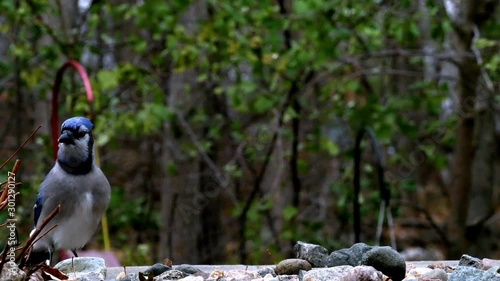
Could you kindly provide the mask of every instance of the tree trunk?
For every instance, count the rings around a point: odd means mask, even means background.
[[[463,1],[445,0],[444,4],[454,29],[454,50],[457,54],[458,79],[455,89],[459,100],[458,115],[459,120],[457,132],[457,141],[455,149],[455,161],[452,172],[451,201],[451,208],[448,223],[449,250],[448,259],[457,259],[469,249],[466,237],[466,224],[470,200],[472,179],[472,165],[474,157],[474,148],[473,143],[475,123],[475,109],[479,71],[478,65],[472,49],[474,29],[478,27],[478,21],[483,21],[485,16],[483,8],[487,5],[489,1]]]

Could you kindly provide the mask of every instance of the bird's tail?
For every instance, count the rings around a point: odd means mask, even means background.
[[[32,251],[29,256],[26,262],[27,265],[36,265],[41,263],[45,263],[50,264],[51,260],[52,257],[50,252],[48,251]]]

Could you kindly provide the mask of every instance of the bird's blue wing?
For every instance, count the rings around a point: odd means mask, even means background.
[[[37,226],[37,222],[40,216],[42,209],[43,199],[42,195],[42,191],[41,189],[37,196],[37,198],[35,204],[33,208],[34,214],[34,223],[35,227]]]

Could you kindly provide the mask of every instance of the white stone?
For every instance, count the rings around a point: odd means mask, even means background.
[[[15,262],[9,261],[4,264],[0,276],[0,281],[23,281],[26,277],[26,273],[18,268],[17,264]]]
[[[90,257],[78,257],[64,260],[60,262],[54,267],[60,271],[68,276],[70,280],[85,281],[91,281],[106,280],[106,272],[107,272],[104,259],[100,258]]]

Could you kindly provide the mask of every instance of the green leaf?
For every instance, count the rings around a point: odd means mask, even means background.
[[[321,137],[320,140],[320,149],[321,149],[327,152],[330,156],[334,157],[338,155],[340,150],[337,144],[327,138],[323,137]]]
[[[116,70],[115,71],[107,70],[102,70],[97,73],[97,80],[100,85],[102,90],[111,90],[117,87],[118,85],[118,76],[119,76]]]
[[[268,111],[273,108],[274,104],[274,102],[268,97],[261,95],[258,95],[254,104],[254,109],[256,113],[263,113]]]
[[[292,206],[288,205],[283,210],[283,217],[285,221],[288,221],[297,215],[298,212],[296,208]]]

